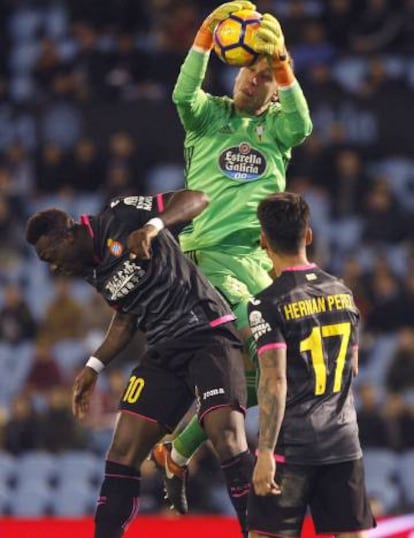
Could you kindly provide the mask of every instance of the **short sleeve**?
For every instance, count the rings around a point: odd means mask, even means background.
[[[259,300],[254,298],[249,301],[248,306],[249,325],[257,345],[258,355],[264,351],[271,349],[283,348],[287,347],[285,338],[283,332],[283,326],[281,318],[277,309],[275,302],[268,299],[263,299]]]
[[[111,200],[110,207],[114,212],[117,218],[133,224],[137,227],[141,227],[151,218],[160,215],[164,209],[164,204],[163,195],[160,194],[155,196],[144,196],[138,195],[134,196],[120,197]]]

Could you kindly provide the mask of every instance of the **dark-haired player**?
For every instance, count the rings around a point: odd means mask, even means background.
[[[129,342],[138,328],[147,334],[147,350],[139,364],[132,372],[120,404],[120,413],[106,461],[105,478],[101,488],[95,519],[95,538],[119,538],[138,510],[140,491],[140,466],[156,442],[173,429],[196,398],[198,403],[198,417],[219,456],[231,498],[243,527],[245,523],[246,500],[251,478],[252,462],[245,437],[243,408],[246,400],[246,393],[240,342],[233,327],[234,316],[227,305],[191,261],[182,255],[178,245],[170,233],[163,228],[191,219],[202,211],[207,204],[205,194],[195,191],[182,191],[172,195],[168,202],[162,197],[136,196],[114,199],[104,211],[96,216],[83,216],[77,223],[66,213],[57,209],[48,209],[35,214],[27,221],[26,240],[33,245],[40,259],[48,263],[52,269],[64,274],[82,277],[93,286],[116,311],[103,342],[76,378],[73,391],[73,413],[79,418],[84,417],[99,374]]]
[[[318,534],[333,534],[342,538],[360,538],[366,535],[364,530],[375,525],[369,508],[365,489],[363,464],[351,387],[358,363],[358,327],[359,315],[350,290],[340,281],[307,261],[306,246],[311,243],[312,234],[309,224],[309,207],[299,195],[288,193],[270,195],[258,205],[258,215],[262,228],[261,243],[271,259],[277,277],[273,284],[253,298],[249,305],[249,323],[257,343],[261,376],[258,390],[260,425],[258,452],[248,504],[248,519],[249,537],[276,536],[299,537],[306,510],[310,507]]]

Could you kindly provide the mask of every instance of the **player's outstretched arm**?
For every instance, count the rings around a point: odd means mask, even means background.
[[[98,374],[114,359],[119,352],[123,350],[133,337],[136,331],[136,316],[116,312],[113,317],[104,340],[100,347],[96,351],[92,357],[90,357],[85,366],[76,378],[73,386],[72,397],[72,411],[75,417],[80,419],[84,418],[88,411],[89,407],[89,403],[95,387]]]
[[[168,227],[187,222],[191,220],[201,213],[207,206],[209,202],[207,195],[201,191],[183,190],[163,195],[164,200],[167,199],[166,207],[160,217],[152,218],[141,228],[132,232],[127,239],[127,247],[130,253],[131,259],[149,259],[151,256],[151,242],[164,227]]]
[[[254,50],[258,53],[266,56],[272,68],[278,87],[279,100],[281,105],[281,110],[276,119],[275,128],[275,136],[288,148],[299,144],[312,132],[312,124],[307,103],[300,86],[294,74],[292,62],[286,47],[283,33],[280,23],[273,15],[265,13],[255,37]]]
[[[176,104],[181,121],[186,130],[194,130],[200,127],[208,114],[208,100],[207,95],[201,88],[205,75],[209,58],[209,55],[213,45],[213,36],[214,30],[218,23],[226,18],[232,13],[241,9],[255,9],[255,5],[248,1],[243,0],[222,4],[209,14],[200,27],[197,33],[193,44],[182,66],[172,95],[173,101]]]

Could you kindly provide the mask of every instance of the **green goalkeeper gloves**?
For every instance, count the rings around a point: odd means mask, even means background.
[[[279,21],[272,15],[265,13],[261,21],[259,29],[257,30],[253,47],[258,54],[266,56],[269,60],[273,69],[275,79],[279,87],[286,87],[292,85],[295,79],[290,58],[286,50],[284,36]]]
[[[280,23],[275,17],[267,13],[266,12],[261,20],[259,29],[257,31],[255,37],[254,50],[259,54],[269,56],[278,59],[284,59],[286,56],[285,42]]]

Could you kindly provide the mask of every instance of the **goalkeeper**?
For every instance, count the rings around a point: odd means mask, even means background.
[[[177,107],[180,119],[185,130],[186,187],[206,192],[210,200],[210,206],[180,234],[180,245],[228,301],[237,317],[237,325],[250,358],[246,373],[250,405],[256,405],[255,376],[255,346],[248,324],[246,304],[251,297],[271,284],[269,273],[272,264],[259,245],[260,225],[256,215],[258,202],[270,194],[285,190],[286,170],[290,158],[291,148],[299,144],[310,134],[312,127],[307,104],[301,89],[294,75],[279,22],[271,14],[264,14],[256,35],[255,50],[261,56],[252,66],[241,68],[235,80],[233,98],[211,96],[201,89],[213,43],[213,33],[216,25],[230,14],[241,9],[256,9],[252,3],[243,0],[223,4],[213,11],[204,21],[182,66],[173,94],[173,100]],[[185,429],[172,443],[159,444],[153,449],[152,457],[163,470],[167,496],[177,511],[184,513],[188,510],[185,489],[186,466],[190,458],[207,437],[195,416]]]

